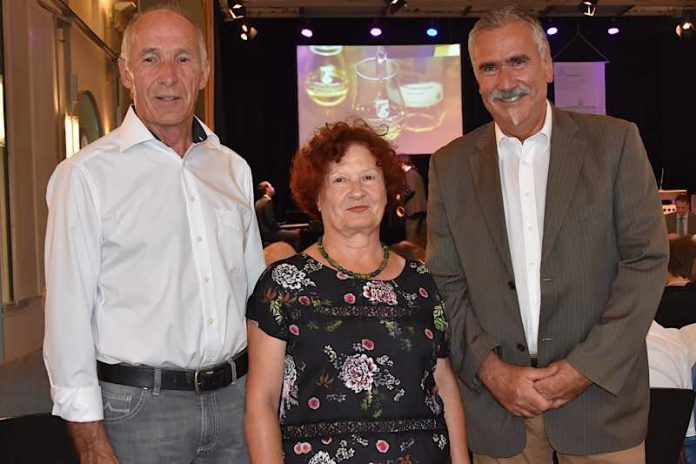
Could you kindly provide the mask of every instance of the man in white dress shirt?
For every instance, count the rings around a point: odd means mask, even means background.
[[[209,67],[202,33],[189,20],[174,10],[159,7],[136,18],[125,31],[119,67],[123,85],[130,90],[134,101],[120,127],[59,165],[50,180],[47,192],[49,211],[45,256],[47,289],[44,355],[50,380],[54,414],[66,419],[82,462],[248,462],[242,425],[246,364],[245,303],[265,265],[254,211],[252,178],[249,167],[241,157],[220,144],[218,137],[193,116],[197,94],[207,83]]]

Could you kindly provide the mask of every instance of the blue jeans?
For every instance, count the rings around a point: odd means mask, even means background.
[[[248,464],[248,456],[243,428],[245,377],[230,386],[198,395],[191,391],[158,390],[101,382],[105,428],[121,464],[134,463],[140,464],[159,463],[223,463]]]

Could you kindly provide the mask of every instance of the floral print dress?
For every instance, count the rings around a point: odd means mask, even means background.
[[[400,275],[392,280],[367,280],[355,279],[324,265],[307,255],[299,254],[270,266],[259,281],[248,304],[247,315],[267,334],[287,342],[279,415],[286,463],[319,464],[355,463],[364,464],[436,464],[449,462],[449,446],[442,401],[437,392],[433,375],[437,358],[449,356],[443,306],[430,273],[422,263],[408,260]]]

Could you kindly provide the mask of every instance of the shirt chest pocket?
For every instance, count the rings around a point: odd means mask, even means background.
[[[244,259],[246,220],[242,206],[230,209],[216,209],[217,229],[216,234],[222,261],[228,271],[239,272],[244,269]]]

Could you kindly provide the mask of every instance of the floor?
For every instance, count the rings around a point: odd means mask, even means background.
[[[24,357],[11,362],[0,365],[0,418],[4,418],[32,414],[50,412],[52,405],[50,398],[48,377],[43,363],[42,352],[39,350]]]

